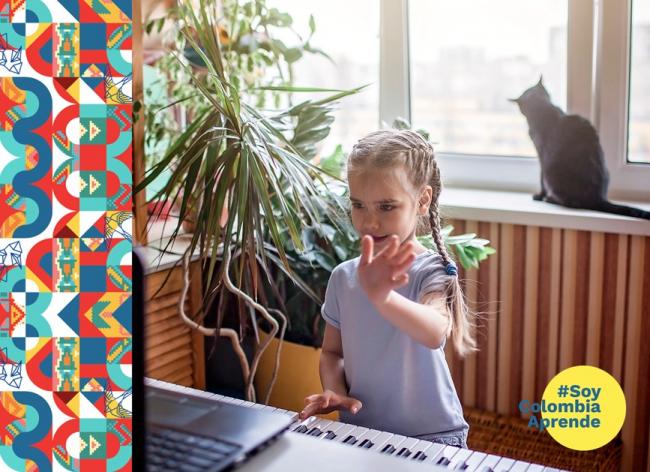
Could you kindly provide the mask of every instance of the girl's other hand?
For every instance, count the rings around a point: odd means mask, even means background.
[[[304,420],[315,414],[326,414],[336,410],[347,410],[355,415],[362,407],[362,403],[357,399],[349,396],[341,395],[331,390],[325,390],[324,393],[311,395],[305,398],[305,407],[299,414],[299,420]]]
[[[395,235],[391,236],[387,245],[377,254],[373,254],[373,238],[367,235],[362,238],[361,245],[361,257],[358,272],[359,281],[365,293],[373,303],[384,303],[391,291],[408,283],[408,271],[415,258],[415,248],[413,242],[407,242],[400,247],[399,238]]]

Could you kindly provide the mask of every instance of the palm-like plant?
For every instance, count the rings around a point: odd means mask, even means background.
[[[285,316],[277,310],[265,308],[257,299],[264,279],[271,280],[274,265],[305,291],[311,291],[293,271],[286,254],[280,228],[285,229],[296,249],[302,249],[302,228],[318,224],[318,218],[325,210],[335,222],[339,214],[331,202],[322,198],[317,186],[323,184],[322,171],[308,161],[314,152],[314,144],[326,136],[333,118],[330,113],[334,102],[359,90],[339,91],[321,101],[306,101],[279,112],[261,111],[242,100],[242,92],[230,79],[220,41],[217,8],[200,0],[198,9],[194,9],[189,0],[180,0],[178,11],[184,41],[205,64],[207,71],[192,77],[196,89],[208,106],[198,110],[188,126],[169,147],[163,157],[152,167],[135,191],[142,190],[167,168],[172,170],[170,179],[155,197],[161,209],[171,204],[179,204],[179,221],[165,249],[172,245],[178,234],[182,220],[194,218],[195,228],[189,246],[182,259],[187,274],[190,256],[197,253],[203,258],[205,292],[202,307],[211,306],[216,299],[222,300],[229,292],[241,300],[239,314],[240,333],[222,328],[224,312],[222,303],[218,304],[216,328],[208,328],[203,325],[204,311],[187,316],[183,310],[187,282],[178,306],[182,316],[189,325],[207,335],[229,335],[240,355],[247,385],[246,397],[254,401],[255,394],[252,383],[260,356],[274,335],[284,333]],[[258,346],[249,370],[238,344],[249,316],[256,313],[267,320],[271,327],[270,337]],[[281,86],[272,88],[274,92],[315,91]],[[178,60],[187,73],[192,73],[192,67],[179,55]],[[229,217],[222,227],[220,220],[225,209]]]

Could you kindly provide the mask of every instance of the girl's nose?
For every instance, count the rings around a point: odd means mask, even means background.
[[[379,227],[379,219],[373,214],[368,214],[364,220],[364,226],[363,224],[364,233],[371,233],[371,234],[377,231]]]

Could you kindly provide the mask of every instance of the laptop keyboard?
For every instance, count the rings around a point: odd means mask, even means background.
[[[187,432],[167,429],[154,429],[148,432],[146,446],[147,470],[151,472],[164,471],[196,472],[207,470],[220,470],[220,466],[228,466],[241,448],[240,446],[215,439],[196,435]]]

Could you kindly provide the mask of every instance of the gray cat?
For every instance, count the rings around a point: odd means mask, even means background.
[[[541,191],[532,198],[569,207],[594,210],[639,218],[650,219],[650,212],[637,208],[611,203],[607,198],[609,175],[605,163],[603,151],[596,131],[589,121],[577,115],[567,115],[559,108],[553,105],[540,77],[539,82],[524,92],[519,98],[510,100],[518,104],[520,111],[527,119],[530,135],[538,154],[541,166]]]

